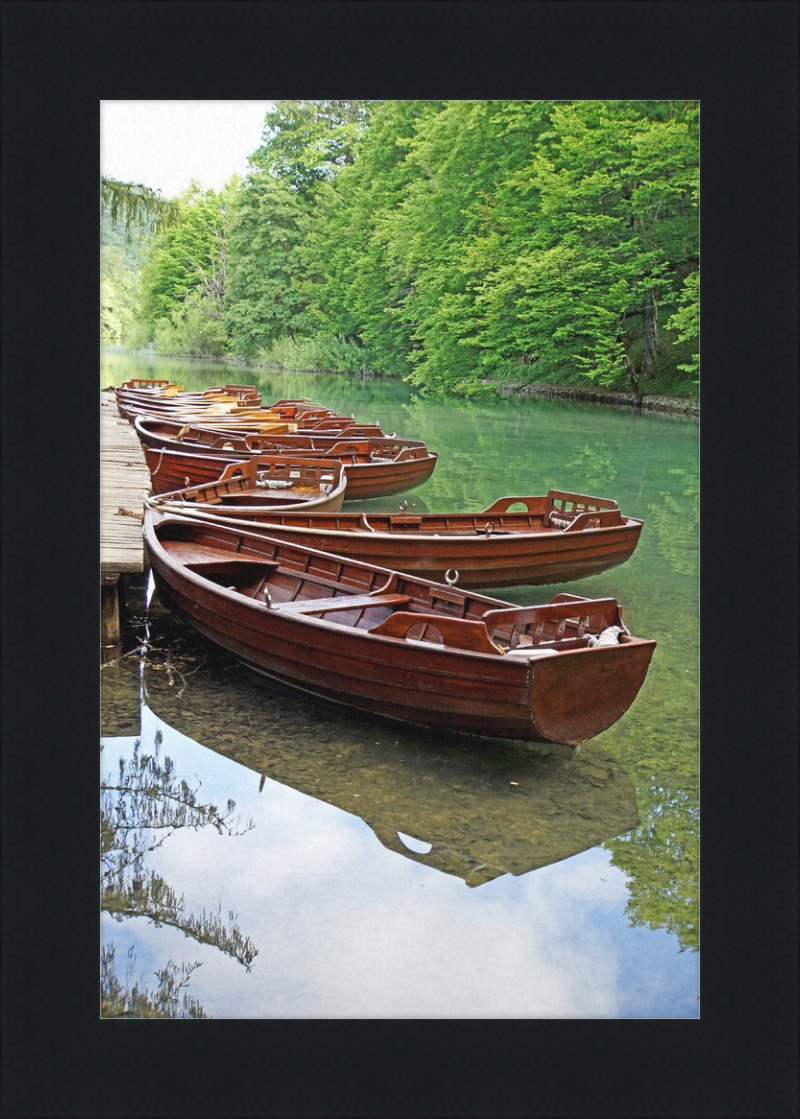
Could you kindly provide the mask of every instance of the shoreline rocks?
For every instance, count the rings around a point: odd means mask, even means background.
[[[579,386],[564,386],[542,383],[498,386],[497,391],[502,395],[513,395],[560,398],[640,411],[647,411],[699,420],[700,412],[700,402],[687,397],[670,396],[657,394],[638,396],[634,393],[598,388]]]

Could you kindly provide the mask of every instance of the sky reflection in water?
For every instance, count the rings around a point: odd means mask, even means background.
[[[663,932],[629,928],[625,917],[626,879],[600,846],[517,878],[508,874],[470,890],[462,879],[418,863],[384,847],[367,824],[354,815],[266,778],[259,793],[260,775],[196,744],[142,707],[142,743],[152,742],[158,728],[163,732],[162,753],[174,759],[177,775],[194,784],[202,772],[201,800],[224,804],[229,797],[236,801],[236,813],[253,819],[256,828],[240,836],[222,837],[213,830],[175,832],[157,855],[158,870],[195,912],[221,904],[222,915],[235,912],[240,929],[260,950],[250,972],[212,948],[187,940],[180,931],[155,927],[142,917],[120,925],[103,915],[103,940],[113,939],[120,956],[134,942],[139,970],[147,976],[168,959],[201,961],[190,988],[210,1016],[221,1018],[537,1018],[696,1017],[698,956],[677,952],[673,936]],[[104,772],[132,748],[133,739],[107,739],[103,755]]]

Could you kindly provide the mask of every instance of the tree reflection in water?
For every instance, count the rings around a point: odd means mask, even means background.
[[[229,799],[223,811],[213,804],[199,803],[194,789],[185,780],[175,777],[172,759],[160,756],[161,732],[156,731],[153,754],[141,753],[141,740],[136,740],[131,758],[119,758],[117,777],[105,776],[101,782],[101,909],[118,922],[131,917],[145,917],[157,927],[168,926],[179,930],[198,943],[211,945],[238,962],[249,971],[258,952],[252,941],[239,930],[234,913],[229,913],[227,924],[222,918],[220,909],[193,914],[186,912],[185,900],[152,868],[145,868],[145,860],[178,829],[214,827],[220,834],[234,836],[248,832],[255,824],[233,817],[235,803]],[[116,972],[115,948],[112,942],[103,950],[101,960],[101,1017],[206,1018],[201,1005],[184,991],[200,961],[179,964],[171,960],[155,972],[157,983],[155,990],[133,983],[135,957],[130,950],[124,980]]]

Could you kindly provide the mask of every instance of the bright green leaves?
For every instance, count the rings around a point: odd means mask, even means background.
[[[253,358],[285,340],[310,340],[352,355],[353,367],[408,377],[423,390],[468,393],[496,380],[590,381],[641,390],[665,369],[697,377],[697,357],[688,358],[698,327],[698,113],[696,102],[559,101],[279,101],[266,117],[263,144],[251,157],[252,172],[230,195],[226,223],[210,222],[216,204],[201,194],[182,200],[180,222],[160,237],[145,270],[146,316],[188,329],[188,305],[216,319],[229,349]]]
[[[480,334],[482,345],[500,360],[516,356],[546,377],[560,366],[582,371],[583,376],[607,384],[618,383],[625,373],[634,387],[654,372],[658,358],[658,306],[672,302],[678,285],[676,268],[697,256],[698,234],[695,194],[698,156],[696,139],[685,121],[644,116],[635,102],[585,102],[558,105],[531,161],[511,180],[523,200],[532,190],[539,200],[529,233],[516,258],[489,274],[478,299],[485,312],[485,325]],[[635,318],[641,319],[644,344],[637,349],[631,329]]]
[[[699,313],[699,293],[700,281],[699,272],[692,272],[686,278],[676,300],[678,309],[668,322],[667,326],[677,331],[679,341],[684,342],[699,343],[700,318]],[[679,369],[691,375],[696,383],[699,383],[699,352],[693,354],[690,360],[678,365]]]
[[[304,323],[305,302],[299,290],[302,268],[299,255],[300,225],[305,209],[297,194],[269,173],[264,171],[251,174],[241,187],[233,211],[230,231],[229,252],[231,276],[225,321],[237,353],[253,356],[279,338],[293,335]]]
[[[370,107],[375,102],[363,101],[276,101],[274,109],[265,115],[264,144],[252,158],[253,166],[271,171],[284,185],[296,191],[308,202],[312,201],[320,185],[333,179],[341,168],[353,162],[360,137],[368,121]]]
[[[178,220],[156,239],[142,270],[142,314],[149,323],[161,352],[222,353],[228,348],[224,325],[228,280],[228,246],[231,203],[237,184],[235,180],[220,193],[211,190],[205,192],[195,183],[178,199]]]

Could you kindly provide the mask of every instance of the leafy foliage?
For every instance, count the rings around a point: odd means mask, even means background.
[[[229,337],[224,326],[228,283],[229,226],[231,215],[231,202],[238,184],[235,178],[227,187],[218,193],[212,190],[204,191],[196,182],[179,198],[178,220],[156,238],[142,269],[142,315],[149,323],[159,349],[166,353],[213,354],[226,352]]]
[[[299,290],[302,268],[298,250],[301,237],[300,224],[304,210],[298,195],[265,170],[249,175],[238,196],[232,218],[230,240],[230,255],[232,275],[225,322],[237,353],[252,356],[282,337],[292,338],[311,322],[306,315],[306,303]]]
[[[676,302],[678,308],[667,324],[678,332],[679,341],[696,343],[699,339],[700,322],[699,317],[699,292],[700,282],[699,271],[694,271],[687,276],[681,290],[677,293]],[[699,353],[694,353],[690,361],[678,364],[677,368],[692,375],[695,385],[699,383],[700,360]]]
[[[540,363],[548,374],[564,366],[577,366],[588,379],[615,385],[625,370],[634,389],[655,372],[658,358],[658,304],[674,302],[677,268],[696,259],[698,238],[695,193],[698,158],[696,130],[691,119],[653,117],[636,102],[582,102],[555,107],[549,130],[542,135],[533,159],[516,180],[519,191],[534,190],[539,198],[535,218],[514,259],[491,274],[481,296],[487,320],[480,339],[493,354],[523,356],[535,369]],[[643,344],[637,360],[634,355],[631,319],[639,320]]]
[[[170,227],[178,218],[178,207],[174,200],[163,199],[160,192],[141,184],[124,182],[102,175],[100,184],[101,194],[101,205],[108,208],[112,222],[117,223],[120,219],[124,220],[126,232],[130,240],[136,227],[153,227],[157,232]]]
[[[105,245],[101,249],[100,278],[101,342],[108,344],[120,344],[130,338],[134,330],[138,286],[135,272],[126,265],[125,255],[121,247],[114,245]]]
[[[289,100],[277,102],[266,115],[262,147],[250,158],[254,167],[267,169],[305,201],[311,202],[321,184],[332,179],[341,168],[353,162],[359,138],[367,123],[372,102],[366,101]]]
[[[469,395],[497,382],[557,381],[593,383],[643,391],[665,381],[695,392],[700,358],[691,350],[699,334],[699,111],[696,101],[430,101],[279,101],[266,116],[262,145],[250,157],[251,171],[243,182],[230,184],[223,203],[197,188],[179,201],[177,222],[161,233],[143,272],[143,314],[160,349],[232,353],[261,360],[285,342],[333,353],[353,370],[409,377],[422,391]],[[220,324],[197,342],[197,318],[185,312],[188,305]]]

